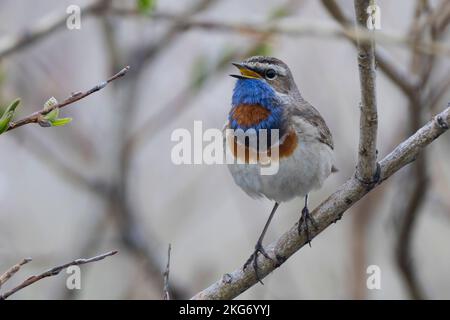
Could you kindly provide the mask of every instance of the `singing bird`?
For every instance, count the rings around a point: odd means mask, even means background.
[[[245,132],[252,129],[257,133],[262,129],[270,130],[277,129],[279,140],[271,143],[266,151],[275,146],[278,148],[278,171],[271,175],[262,175],[260,170],[263,164],[258,161],[251,162],[250,157],[253,146],[236,138],[224,140],[224,146],[236,159],[239,155],[237,151],[239,147],[245,148],[245,158],[240,163],[236,161],[227,165],[235,183],[254,199],[264,197],[276,202],[251,255],[244,265],[244,270],[252,262],[257,280],[262,283],[259,277],[257,259],[259,253],[271,260],[261,244],[268,227],[280,203],[299,197],[304,197],[304,205],[298,224],[299,234],[303,225],[310,244],[309,224],[316,229],[316,224],[308,210],[308,193],[312,190],[320,188],[327,177],[336,170],[334,166],[333,153],[334,146],[331,132],[319,112],[302,97],[289,68],[283,61],[273,57],[253,56],[239,63],[232,63],[241,72],[230,76],[237,78],[232,97],[232,105],[225,128],[227,132],[240,129]],[[257,154],[262,150],[253,150]]]

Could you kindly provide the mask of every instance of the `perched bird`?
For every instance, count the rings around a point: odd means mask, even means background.
[[[224,146],[236,159],[238,155],[237,150],[240,146],[246,149],[245,158],[241,163],[235,162],[227,165],[236,184],[253,198],[265,197],[276,202],[257,242],[253,253],[244,265],[244,269],[252,262],[258,280],[262,283],[258,273],[257,257],[259,252],[268,259],[270,258],[263,248],[262,242],[268,227],[280,203],[291,200],[295,197],[304,197],[305,202],[298,224],[299,234],[303,225],[310,243],[309,223],[316,229],[315,223],[308,209],[308,194],[311,190],[320,188],[327,177],[336,170],[333,164],[333,141],[331,133],[320,113],[302,97],[287,65],[276,57],[254,56],[239,63],[233,63],[241,72],[230,76],[237,78],[232,97],[232,105],[225,128],[228,131],[240,129],[245,132],[252,129],[257,133],[262,129],[272,130],[277,128],[279,140],[274,144],[269,144],[267,151],[274,146],[278,148],[278,171],[271,175],[262,175],[260,169],[263,164],[258,161],[250,162],[251,149],[257,153],[265,150],[258,150],[260,141],[255,147],[236,138],[224,140]]]

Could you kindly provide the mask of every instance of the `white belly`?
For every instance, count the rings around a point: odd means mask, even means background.
[[[260,166],[257,164],[229,164],[228,167],[234,179],[235,183],[241,187],[244,191],[252,197],[260,197],[264,196],[269,199],[279,202],[287,201],[295,197],[304,196],[312,190],[320,188],[326,178],[330,175],[333,162],[333,152],[330,147],[317,141],[304,141],[300,140],[297,147],[291,156],[279,159],[279,169],[277,173],[273,175],[261,175]]]

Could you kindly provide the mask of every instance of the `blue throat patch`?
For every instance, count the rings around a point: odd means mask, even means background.
[[[238,79],[233,92],[232,103],[233,108],[228,117],[231,129],[241,129],[245,131],[249,129],[254,129],[258,132],[259,129],[282,129],[282,109],[277,100],[276,94],[273,88],[264,81],[257,79]],[[241,104],[250,104],[261,105],[270,111],[270,114],[267,118],[252,126],[242,126],[232,117],[233,109]]]

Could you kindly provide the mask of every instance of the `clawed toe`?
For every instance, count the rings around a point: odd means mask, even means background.
[[[298,223],[298,230],[299,236],[301,233],[303,224],[306,226],[304,227],[306,234],[307,238],[307,242],[311,248],[311,242],[312,238],[311,237],[309,228],[309,224],[311,224],[314,229],[316,230],[318,229],[317,225],[315,221],[311,215],[307,207],[303,207],[302,213]]]
[[[255,250],[245,263],[243,267],[244,271],[252,262],[252,264],[255,274],[257,281],[264,285],[259,274],[258,261],[258,253],[260,253],[266,258],[270,260],[272,260],[263,247],[259,242],[255,247]]]

